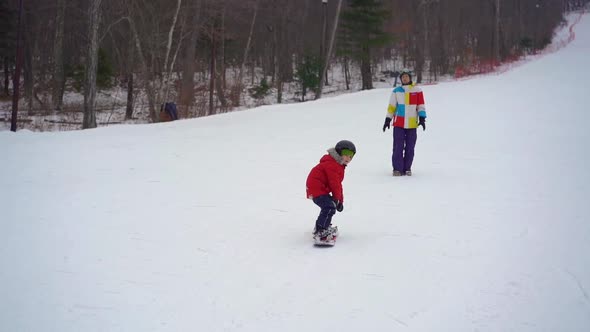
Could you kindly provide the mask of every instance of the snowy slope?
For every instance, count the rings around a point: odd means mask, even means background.
[[[586,129],[590,119],[585,100],[589,90],[590,17],[586,14],[576,27],[576,39],[564,49],[504,73],[465,81],[424,87],[429,117],[426,132],[420,131],[412,177],[394,178],[390,176],[391,131],[381,132],[389,90],[380,89],[300,104],[263,107],[253,110],[158,125],[122,126],[63,133],[0,132],[0,187],[0,331],[556,331],[590,331],[590,174],[590,132]],[[311,230],[319,209],[305,198],[305,177],[329,147],[342,138],[356,143],[359,152],[348,168],[344,182],[345,210],[334,217],[342,233],[335,248],[321,249],[312,247]]]

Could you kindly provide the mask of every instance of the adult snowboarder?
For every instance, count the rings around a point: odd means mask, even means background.
[[[393,176],[412,175],[411,169],[414,157],[414,151],[417,139],[417,127],[420,126],[425,130],[426,114],[424,102],[424,98],[422,90],[413,83],[410,71],[405,68],[400,74],[401,86],[394,88],[391,94],[384,125],[383,130],[389,129],[393,119],[393,151],[392,156]]]

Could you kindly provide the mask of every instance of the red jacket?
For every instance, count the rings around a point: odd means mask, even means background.
[[[333,149],[329,150],[329,154],[323,156],[320,160],[319,164],[312,168],[307,178],[306,187],[307,197],[311,199],[323,195],[332,193],[333,198],[341,202],[344,200],[343,195],[342,182],[344,178],[345,168],[345,165],[334,158],[341,160],[339,155]]]

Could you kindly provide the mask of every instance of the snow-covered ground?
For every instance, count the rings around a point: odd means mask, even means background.
[[[191,120],[153,125],[122,125],[90,130],[53,133],[0,132],[0,212],[0,331],[532,331],[590,331],[590,132],[586,128],[590,120],[586,99],[589,84],[590,17],[586,14],[576,27],[576,39],[565,48],[499,75],[424,87],[428,114],[427,131],[420,131],[412,177],[390,177],[391,131],[381,132],[389,90],[379,89],[301,104],[271,106]],[[333,218],[342,233],[335,247],[324,249],[312,247],[311,231],[319,209],[305,197],[305,177],[329,147],[341,139],[353,140],[359,149],[344,179],[345,209]]]

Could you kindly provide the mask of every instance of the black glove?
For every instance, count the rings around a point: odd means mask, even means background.
[[[338,212],[342,212],[343,210],[343,203],[339,201],[336,201],[336,209]]]
[[[385,130],[390,128],[391,118],[387,117],[386,117],[383,127],[383,132],[385,132]]]
[[[424,117],[419,117],[419,121],[418,126],[422,126],[423,127],[423,131],[425,131],[426,128],[425,121],[426,118]]]

